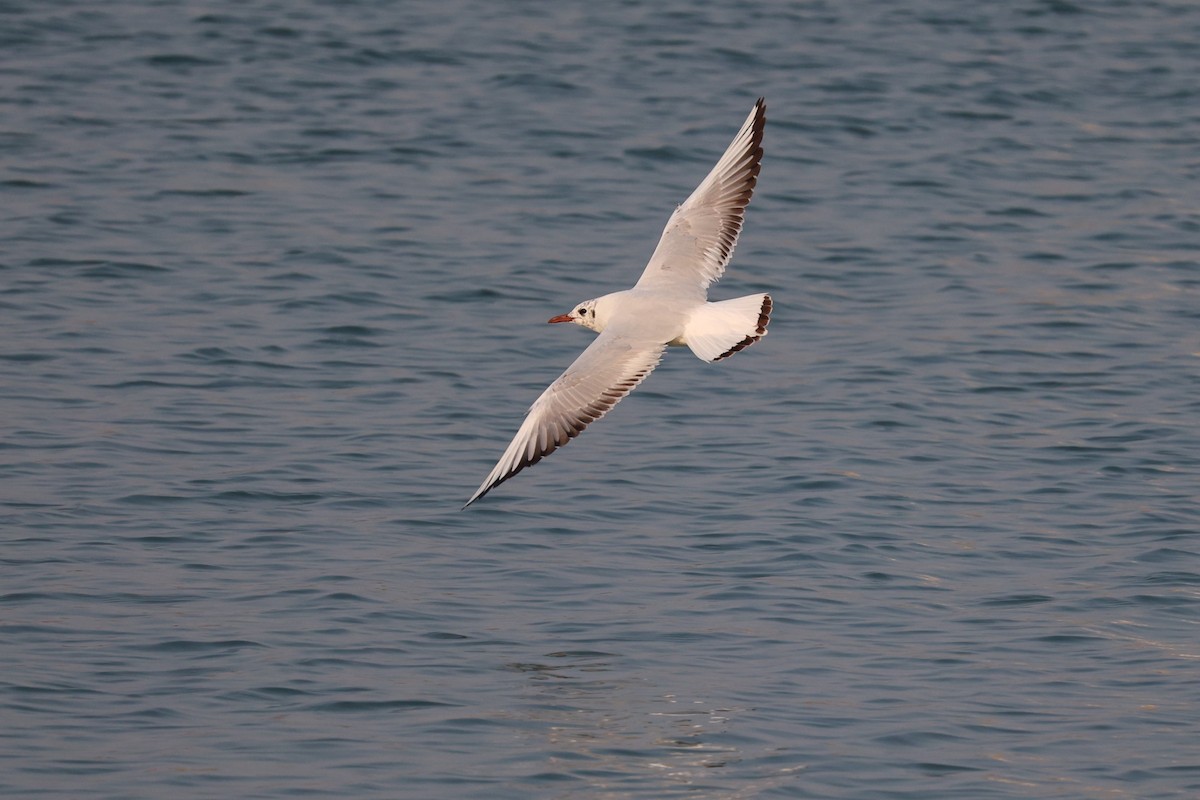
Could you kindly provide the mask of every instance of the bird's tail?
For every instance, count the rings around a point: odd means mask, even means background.
[[[766,335],[772,306],[771,296],[764,294],[759,294],[713,303],[707,303],[693,312],[684,329],[683,343],[687,344],[699,359],[710,362],[721,360],[749,346]]]

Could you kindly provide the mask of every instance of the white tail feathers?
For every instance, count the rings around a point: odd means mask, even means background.
[[[687,345],[699,359],[710,362],[720,360],[749,346],[766,335],[773,302],[768,294],[748,296],[714,303],[707,303],[693,312],[684,329],[684,334],[678,343]]]

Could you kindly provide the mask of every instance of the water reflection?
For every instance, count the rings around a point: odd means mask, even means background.
[[[546,654],[544,661],[509,663],[505,669],[528,674],[529,700],[521,706],[531,736],[541,739],[530,747],[548,753],[546,776],[569,777],[584,781],[591,789],[620,794],[637,788],[662,798],[706,789],[715,797],[744,797],[796,780],[804,765],[778,766],[778,750],[735,742],[737,718],[748,709],[714,704],[700,697],[659,691],[647,679],[631,676],[620,654],[575,651]],[[767,757],[775,764],[770,767],[757,763]]]

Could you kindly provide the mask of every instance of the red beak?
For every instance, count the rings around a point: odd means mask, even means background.
[[[572,322],[573,318],[567,314],[562,314],[554,317],[548,320],[548,323],[555,323]]]

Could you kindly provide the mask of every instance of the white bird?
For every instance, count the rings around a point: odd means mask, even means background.
[[[684,203],[675,209],[644,271],[634,288],[581,302],[571,312],[551,318],[549,323],[572,322],[597,332],[599,337],[533,402],[521,427],[492,471],[463,507],[467,507],[498,485],[572,440],[590,423],[602,417],[657,366],[667,345],[688,346],[703,362],[719,361],[765,337],[773,302],[768,294],[758,294],[714,303],[707,301],[707,287],[721,277],[734,249],[760,169],[766,103],[760,98],[720,160]]]

